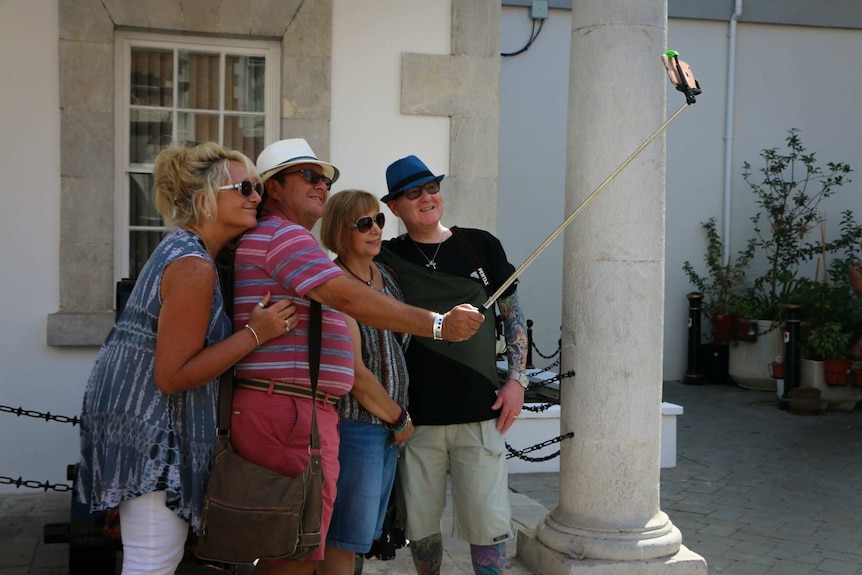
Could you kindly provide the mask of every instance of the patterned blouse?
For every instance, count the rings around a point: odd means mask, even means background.
[[[407,408],[408,375],[404,351],[409,343],[410,335],[381,330],[358,322],[362,341],[362,358],[364,363],[386,389],[395,402],[403,408]],[[351,393],[338,400],[337,408],[341,418],[352,419],[367,423],[382,424],[381,420],[361,406]],[[405,300],[390,268],[384,264],[376,263],[381,272],[384,283],[383,293],[401,301]]]
[[[194,389],[167,394],[158,389],[154,380],[154,362],[157,326],[162,304],[160,293],[162,276],[167,265],[183,257],[200,257],[215,266],[200,239],[186,230],[178,229],[169,233],[158,246],[143,268],[124,310],[99,352],[89,379],[83,402],[80,433],[81,455],[76,491],[78,500],[88,504],[93,512],[115,507],[121,502],[155,491],[166,491],[167,506],[199,532],[203,498],[214,452],[217,415],[218,378]],[[231,335],[231,323],[224,310],[222,292],[216,284],[205,345],[212,345]]]

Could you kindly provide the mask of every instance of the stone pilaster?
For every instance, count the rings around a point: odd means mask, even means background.
[[[452,55],[402,54],[402,84],[401,113],[450,116],[450,163],[446,181],[446,194],[447,211],[459,225],[481,228],[492,232],[496,230],[499,137],[500,34],[500,3],[492,0],[452,0]]]

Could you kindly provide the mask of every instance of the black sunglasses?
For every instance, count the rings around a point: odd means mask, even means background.
[[[234,184],[219,187],[218,190],[237,189],[241,196],[247,198],[251,197],[253,192],[257,192],[258,195],[262,197],[263,193],[263,188],[260,182],[253,183],[247,180],[242,181]]]
[[[289,172],[285,172],[284,175],[288,175],[302,173],[306,181],[313,185],[315,185],[322,181],[326,186],[328,191],[331,189],[332,181],[331,179],[310,169],[302,169]]]
[[[373,216],[365,216],[358,218],[352,226],[354,228],[360,233],[366,233],[371,230],[373,223],[376,223],[378,227],[382,230],[385,223],[385,214],[381,212]]]
[[[411,188],[402,193],[408,200],[412,201],[421,197],[423,190],[430,195],[434,195],[440,192],[440,186],[439,182],[433,180],[422,185]]]

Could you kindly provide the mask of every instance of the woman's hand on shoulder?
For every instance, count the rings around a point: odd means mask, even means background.
[[[261,344],[274,338],[283,335],[296,328],[299,319],[297,309],[291,300],[286,298],[271,304],[271,295],[268,291],[258,304],[253,306],[248,324],[258,336]]]

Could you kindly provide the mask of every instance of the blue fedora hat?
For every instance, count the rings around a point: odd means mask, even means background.
[[[406,190],[433,180],[439,182],[446,176],[442,175],[434,175],[420,159],[414,155],[411,155],[394,162],[387,167],[386,176],[388,190],[388,194],[380,200],[385,203],[398,197]]]

